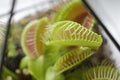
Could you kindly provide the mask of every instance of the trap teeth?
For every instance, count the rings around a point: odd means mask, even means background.
[[[34,39],[35,29],[38,22],[36,19],[35,21],[33,21],[27,24],[28,25],[24,28],[21,38],[21,42],[22,48],[25,54],[31,57],[38,57],[38,54],[35,50],[35,46],[34,42],[35,40]]]
[[[25,54],[31,57],[34,57],[35,58],[43,54],[44,52],[43,53],[44,49],[44,43],[42,43],[42,38],[45,31],[45,29],[48,23],[48,19],[45,17],[41,18],[40,20],[36,20],[31,22],[27,25],[23,31],[22,35],[21,40],[22,47]]]
[[[48,22],[48,20],[45,16],[44,18],[39,19],[41,20],[36,20],[31,22],[27,25],[23,31],[22,35],[21,39],[22,37],[21,41],[23,50],[25,54],[29,56],[34,57],[34,58],[39,56],[43,54],[44,52],[43,53],[44,49],[44,43],[42,43],[42,38],[45,31],[46,26]]]
[[[99,66],[91,68],[89,70],[84,73],[83,74],[83,80],[120,80],[120,75],[119,71],[114,68],[113,68],[109,66]]]
[[[88,58],[95,53],[89,48],[78,48],[80,49],[76,49],[69,52],[64,55],[57,60],[57,62],[56,62],[54,67],[55,69],[58,73],[59,74],[60,74],[74,67],[82,62]]]
[[[94,17],[90,14],[88,14],[85,18],[83,22],[82,21],[82,25],[88,29],[92,29],[95,23],[95,21]]]
[[[99,35],[90,30],[89,30],[82,26],[78,23],[71,21],[59,21],[52,25],[52,27],[50,31],[48,31],[47,36],[48,34],[49,38],[45,38],[45,42],[43,42],[47,44],[45,45],[57,45],[72,46],[79,46],[88,47],[96,50],[96,49],[100,48],[99,47],[102,43],[102,37]]]
[[[85,27],[88,28],[88,29],[93,27],[95,23],[95,20],[93,16],[91,15],[82,2],[83,1],[76,0],[74,0],[70,2],[64,6],[63,7],[60,11],[59,9],[59,12],[56,14],[51,23],[55,23],[55,22],[67,20],[74,21],[79,23]]]
[[[42,17],[44,18],[41,18],[38,22],[35,32],[35,49],[38,53],[40,55],[44,54],[44,46],[45,46],[42,40],[43,38],[44,33],[46,32],[46,27],[48,24],[48,18],[46,17]]]

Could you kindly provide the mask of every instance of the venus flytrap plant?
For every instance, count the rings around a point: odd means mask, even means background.
[[[75,22],[71,21],[59,21],[54,24],[49,28],[48,29],[47,36],[46,34],[44,38],[43,39],[44,41],[43,42],[48,46],[52,46],[56,47],[63,46],[78,46],[78,48],[76,48],[70,51],[65,53],[59,57],[58,58],[54,64],[51,70],[51,75],[49,74],[51,79],[47,78],[45,79],[48,80],[57,80],[53,78],[57,78],[55,77],[60,76],[64,72],[72,68],[73,68],[84,61],[85,60],[94,54],[94,52],[98,49],[102,42],[102,40],[101,36],[93,32],[92,31],[85,28],[79,24]],[[46,71],[46,75],[48,74]],[[88,41],[88,45],[87,43]],[[51,77],[52,76],[52,79]]]
[[[87,12],[87,10],[85,9],[85,7],[83,7],[83,3],[81,1],[77,0],[72,1],[67,4],[64,7],[63,6],[61,10],[59,10],[59,12],[55,16],[53,19],[52,23],[54,23],[54,22],[63,21],[63,20],[74,20],[74,19],[83,13]],[[81,10],[81,11],[78,10]],[[82,11],[82,12],[81,11]]]
[[[30,26],[26,27],[24,31],[23,32],[22,40],[24,40],[24,41],[22,41],[23,48],[27,48],[27,50],[28,50],[32,49],[34,52],[34,53],[39,53],[40,52],[40,57],[39,55],[38,57],[34,56],[34,55],[33,52],[29,53],[26,51],[25,51],[27,56],[21,61],[21,68],[23,68],[27,66],[28,66],[30,72],[32,76],[36,78],[38,80],[44,80],[44,69],[46,69],[55,63],[55,62],[60,55],[59,56],[59,51],[60,47],[54,48],[56,47],[50,46],[46,46],[44,50],[44,46],[44,44],[41,40],[43,39],[41,39],[44,33],[44,30],[46,30],[45,27],[47,25],[46,20],[47,22],[46,18],[44,18],[39,21],[41,22],[38,22],[38,26],[36,28],[35,26],[31,26],[30,28]],[[30,38],[33,40],[27,39],[25,39],[25,36],[24,35],[28,33],[31,33]],[[29,40],[31,41],[29,42],[31,47],[27,46],[25,45],[27,44],[23,44],[23,42],[27,41],[26,40],[28,41]],[[33,33],[31,29],[30,31],[32,32],[27,31],[28,30],[32,28],[33,30],[33,27],[35,27],[34,30],[34,31]],[[33,24],[31,23],[27,25],[31,25],[30,24],[32,25]],[[48,64],[48,61],[52,61],[50,62]],[[29,44],[27,43],[28,46]],[[32,46],[31,44],[32,42]],[[42,51],[41,49],[42,49],[43,49]],[[35,54],[37,55],[39,54]],[[34,36],[31,36],[32,35]],[[41,53],[40,51],[41,50]],[[44,53],[46,54],[43,54]]]
[[[38,80],[66,80],[65,77],[65,75],[63,73],[71,69],[80,64],[94,54],[95,51],[99,49],[99,48],[102,43],[102,37],[92,31],[85,28],[79,24],[75,22],[71,21],[61,21],[52,25],[51,28],[47,28],[48,32],[45,33],[45,36],[43,36],[43,43],[47,44],[46,45],[44,50],[44,56],[41,55],[41,56],[36,59],[29,59],[29,63],[28,65],[31,75],[32,75]],[[93,68],[95,67],[89,69],[82,74],[82,77],[80,73],[82,80],[119,80],[119,72],[114,68],[107,66],[102,66],[104,65]],[[74,49],[67,52],[67,51],[63,54],[61,54],[60,50],[61,46],[66,46],[79,46],[74,48]],[[79,79],[78,74],[70,79],[71,80],[77,80]],[[52,60],[54,61],[49,64],[50,59],[52,62]],[[45,73],[40,73],[43,72],[45,68]],[[91,44],[87,44],[88,41]],[[49,33],[47,36],[46,33]],[[71,74],[72,76],[75,74]],[[65,49],[66,48],[62,49],[65,50]],[[47,67],[45,66],[48,65]],[[79,41],[76,41],[77,40]],[[43,59],[44,58],[46,59]],[[57,59],[54,59],[55,58]],[[75,77],[77,78],[74,78]]]
[[[83,80],[120,80],[120,73],[119,73],[117,69],[116,71],[116,69],[109,66],[99,66],[91,68],[89,70],[82,74],[84,75],[82,76],[83,78]]]
[[[101,36],[91,30],[96,22],[95,20],[83,5],[81,1],[77,0],[74,0],[61,9],[54,18],[51,23],[53,24],[48,25],[47,20],[48,19],[43,18],[38,21],[37,21],[30,23],[28,28],[24,30],[22,40],[23,40],[22,44],[24,49],[26,50],[23,49],[27,56],[21,63],[21,68],[28,66],[30,73],[36,80],[80,80],[78,79],[85,80],[119,80],[119,74],[120,74],[115,68],[105,65],[99,65],[96,67],[89,67],[91,68],[85,67],[78,70],[77,68],[75,72],[69,74],[69,71],[81,65],[97,51],[101,45],[103,40]],[[74,47],[71,49],[70,51],[70,47]],[[35,26],[37,27],[32,27]]]
[[[92,31],[89,30],[85,28],[79,24],[75,22],[71,21],[62,21],[58,22],[52,25],[51,29],[48,31],[48,36],[49,37],[45,36],[44,43],[47,45],[56,45],[71,46],[78,46],[89,47],[93,49],[98,49],[102,42],[102,40],[101,36],[97,34]]]
[[[43,18],[39,20],[33,21],[26,26],[23,32],[21,42],[23,50],[27,57],[22,61],[20,67],[21,65],[21,68],[28,66],[30,73],[36,80],[44,80],[44,55],[43,57],[44,51],[44,45],[41,40],[42,36],[41,36],[44,32],[44,30],[42,30],[46,27],[47,23],[47,20],[48,22],[47,18]],[[25,60],[25,64],[24,62]]]
[[[120,75],[117,74],[120,74],[118,70],[115,68],[113,67],[115,67],[112,62],[112,61],[108,59],[104,59],[100,64],[95,64],[97,65],[90,64],[88,67],[88,63],[86,66],[85,62],[84,62],[77,67],[77,69],[73,69],[72,71],[68,71],[65,76],[66,76],[66,80],[119,80],[119,79],[116,78],[120,76]],[[115,76],[114,75],[118,75],[116,76]],[[114,76],[114,78],[114,79],[113,78],[113,76]]]
[[[85,27],[89,29],[90,28],[91,30],[96,22],[94,18],[88,11],[85,7],[81,0],[73,0],[67,4],[63,7],[62,6],[62,10],[61,8],[56,15],[54,17],[51,23],[53,24],[54,23],[60,21],[68,20],[77,22],[81,24]]]
[[[39,20],[35,20],[29,23],[28,24],[23,31],[21,39],[21,42],[22,48],[26,56],[21,60],[20,69],[28,68],[29,71],[31,76],[36,79],[33,80],[119,80],[120,78],[120,73],[114,68],[109,66],[112,66],[106,64],[110,64],[106,62],[102,62],[106,65],[101,65],[90,67],[82,64],[86,61],[98,50],[102,43],[102,37],[96,33],[92,31],[92,29],[96,22],[94,18],[87,10],[84,6],[81,0],[72,0],[72,1],[64,6],[56,15],[53,19],[51,23],[51,24],[48,25],[48,19],[46,18],[42,18]],[[18,78],[12,74],[14,78]],[[82,65],[83,68],[80,67]],[[80,68],[78,69],[79,66]],[[71,71],[74,70],[76,71]]]
[[[35,29],[38,22],[36,19],[35,21],[33,21],[28,24],[27,25],[22,33],[21,41],[21,45],[23,50],[26,55],[32,58],[38,57],[38,54],[35,50],[34,37]]]
[[[60,74],[78,65],[88,58],[92,55],[94,54],[94,50],[93,52],[90,48],[84,48],[80,47],[80,48],[73,50],[65,54],[56,61],[58,62],[56,62],[54,67],[55,71],[59,72],[57,73]]]
[[[48,19],[49,18],[45,17],[41,19],[40,19],[37,25],[35,32],[35,45],[36,49],[35,47],[37,53],[38,52],[41,56],[44,52],[44,49],[45,45],[42,41],[43,36],[46,31],[46,27],[48,24]]]

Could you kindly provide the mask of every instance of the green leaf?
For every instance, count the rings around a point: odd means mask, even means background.
[[[120,80],[120,72],[116,69],[109,66],[99,66],[91,68],[89,70],[84,73],[83,74],[83,80]]]
[[[20,60],[20,66],[19,64],[20,68],[20,69],[24,69],[24,68],[28,67],[28,62],[29,64],[30,58],[28,56],[24,56],[26,57],[22,58],[21,62]]]
[[[51,23],[53,23],[66,20],[74,21],[79,23],[88,29],[92,29],[93,25],[94,27],[95,21],[95,20],[93,16],[92,16],[84,5],[82,1],[83,0],[73,0],[71,1],[67,4],[65,6],[64,5],[62,9],[60,9],[54,17]]]
[[[79,0],[74,0],[70,2],[63,7],[55,16],[52,21],[52,23],[54,23],[60,21],[66,20],[70,20],[74,21],[75,18],[86,12],[85,7],[84,7],[82,2]]]
[[[60,21],[58,22],[57,22],[51,26],[51,27],[46,34],[45,39],[44,37],[44,42],[46,45],[50,45],[65,46],[78,46],[87,47],[97,50],[100,46],[102,43],[102,37],[96,33],[90,30],[89,30],[82,26],[78,23],[71,21]]]
[[[44,68],[45,70],[44,65],[44,56],[40,56],[39,58],[35,59],[31,59],[29,62],[28,67],[30,72],[33,77],[35,77],[36,80],[44,80]]]
[[[65,80],[64,76],[61,74],[57,75],[57,73],[54,69],[53,67],[49,67],[46,72],[45,80]]]
[[[55,72],[59,72],[57,73],[60,74],[76,66],[84,61],[94,54],[94,50],[93,52],[90,48],[81,48],[83,47],[76,49],[72,50],[69,52],[68,52],[62,56],[58,59],[54,66],[54,69],[57,71]]]
[[[35,30],[35,48],[36,52],[40,55],[44,54],[44,51],[45,45],[42,41],[42,38],[43,36],[46,31],[46,27],[48,24],[48,18],[46,17],[42,17],[44,18],[41,18],[38,22],[37,26]]]
[[[15,57],[19,54],[18,53],[16,49],[16,45],[14,43],[13,39],[11,37],[8,41],[8,48],[7,46],[8,50],[8,57]]]
[[[35,20],[27,24],[22,33],[21,38],[21,45],[23,50],[26,55],[32,58],[35,58],[39,56],[37,52],[35,51],[35,47],[34,40],[35,42],[34,37],[35,33],[34,35],[35,31],[35,29],[38,22],[38,20]]]
[[[12,79],[13,80],[19,80],[18,76],[16,75],[8,69],[7,68],[3,66],[2,70],[3,68],[2,76],[3,80],[8,80],[7,77],[11,77]]]

